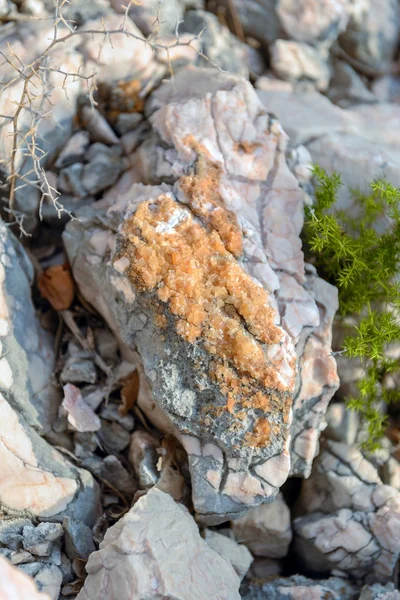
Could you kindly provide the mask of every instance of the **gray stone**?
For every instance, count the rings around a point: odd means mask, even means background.
[[[23,537],[22,533],[25,526],[31,526],[31,520],[24,518],[9,518],[7,519],[2,519],[0,522],[0,543],[5,545],[11,550],[19,550],[22,546]]]
[[[109,453],[113,454],[117,454],[125,449],[128,445],[130,441],[130,434],[126,428],[115,422],[108,422],[101,418],[101,428],[98,433],[98,436],[102,444]]]
[[[208,545],[220,555],[228,560],[241,580],[242,581],[249,569],[253,560],[253,558],[250,552],[245,545],[238,544],[235,540],[210,529],[205,529],[205,539]]]
[[[77,162],[61,170],[57,180],[57,188],[60,192],[68,194],[78,198],[82,198],[89,194],[82,181],[84,165]]]
[[[251,582],[246,586],[242,592],[242,600],[305,600],[311,599],[320,600],[324,599],[339,600],[358,600],[359,596],[359,590],[354,584],[338,577],[333,577],[323,580],[315,580],[309,579],[301,575],[294,575],[287,578],[280,578],[265,582]]]
[[[90,141],[88,132],[81,130],[73,134],[61,151],[55,163],[55,167],[58,169],[62,169],[67,167],[76,162],[81,162],[89,145]]]
[[[355,443],[360,425],[360,419],[359,414],[352,410],[348,410],[345,404],[341,403],[331,403],[328,408],[326,417],[327,419],[327,427],[324,432],[324,436],[335,441],[342,442],[351,445]]]
[[[104,144],[117,144],[119,140],[115,133],[102,114],[98,110],[86,105],[81,108],[81,113],[80,113],[82,124],[89,134],[92,142],[100,142]]]
[[[360,70],[364,68],[367,75],[380,73],[388,69],[393,58],[398,44],[400,25],[400,8],[397,0],[365,0],[361,2],[355,2],[348,28],[340,38],[340,43],[350,56],[358,61]]]
[[[382,483],[375,468],[362,455],[357,448],[328,440],[321,453],[314,463],[313,471],[310,478],[304,482],[298,510],[305,515],[294,519],[295,548],[299,558],[313,572],[327,572],[337,569],[365,582],[386,582],[392,577],[400,552],[400,491]]]
[[[120,414],[118,405],[110,402],[101,409],[100,415],[103,419],[116,422],[118,423],[128,431],[132,431],[134,427],[135,423],[133,416],[129,414],[123,416]]]
[[[64,517],[62,526],[65,534],[65,551],[68,557],[71,561],[78,559],[87,560],[90,554],[95,551],[95,546],[93,540],[91,529],[84,524],[83,522],[74,520],[69,517]]]
[[[117,132],[122,136],[127,133],[134,130],[143,120],[143,115],[140,113],[120,113],[117,118],[115,128]]]
[[[160,4],[158,0],[148,0],[141,4],[133,2],[129,5],[129,16],[145,36],[152,34],[163,33],[173,33],[178,22],[182,20],[183,12],[183,2],[180,0],[169,0]],[[118,12],[124,13],[126,9],[125,0],[111,0],[111,5],[114,10]]]
[[[129,451],[129,460],[135,471],[139,484],[142,489],[147,489],[155,485],[159,479],[160,475],[157,469],[157,463],[160,456],[157,450],[160,446],[160,442],[148,433],[144,431],[139,430],[132,433]]]
[[[100,152],[91,162],[85,165],[83,169],[82,182],[85,188],[89,193],[94,195],[111,186],[115,183],[122,171],[122,161],[118,158],[111,159],[111,157]]]
[[[279,19],[276,13],[276,0],[247,0],[244,2],[241,0],[233,0],[233,4],[245,35],[252,37],[258,41],[266,48],[273,41],[279,37],[284,33]],[[229,0],[218,0],[217,5],[222,5],[229,15]]]
[[[132,498],[138,488],[136,481],[130,472],[124,467],[116,456],[110,455],[101,460],[97,457],[91,457],[85,460],[84,461],[84,466],[90,470],[90,471],[109,483],[116,489],[130,498]]]
[[[60,375],[60,379],[62,383],[89,383],[94,384],[97,379],[97,373],[95,365],[92,361],[73,357],[69,357],[66,362],[64,367]]]
[[[170,496],[154,488],[140,498],[127,514],[108,530],[98,552],[91,554],[86,569],[88,573],[83,590],[79,594],[77,600],[108,600],[114,596],[120,600],[127,600],[133,597],[138,600],[154,597],[154,593],[179,600],[191,600],[195,598],[211,600],[239,600],[239,579],[229,561],[219,556],[200,536],[196,523],[184,506],[174,502]]]
[[[371,586],[364,586],[361,591],[361,596],[360,594],[359,600],[400,600],[400,593],[395,587],[393,583],[388,583],[385,585],[375,584]]]
[[[249,74],[246,61],[246,48],[227,28],[220,24],[217,17],[208,12],[201,10],[187,11],[180,27],[180,31],[189,33],[195,35],[202,33],[201,38],[201,43],[202,51],[209,60],[215,65],[233,75],[242,76],[248,78]],[[196,62],[201,67],[213,66],[206,60],[199,56]]]
[[[254,556],[273,558],[281,558],[287,555],[289,546],[292,539],[291,520],[290,511],[281,493],[276,498],[273,502],[262,505],[254,509],[249,510],[246,515],[232,522],[232,527],[236,540],[248,547]]]
[[[377,100],[376,95],[369,90],[366,84],[358,73],[346,62],[342,60],[335,60],[333,67],[333,72],[332,77],[327,95],[332,102],[344,108],[355,104],[373,102]]]
[[[400,77],[394,75],[388,74],[381,77],[376,78],[373,82],[371,86],[371,90],[374,95],[379,102],[390,103],[400,103]]]
[[[62,526],[58,523],[44,522],[35,527],[31,526],[25,526],[23,529],[23,546],[25,550],[37,556],[44,557],[49,556],[55,542],[59,541],[63,534]]]
[[[31,286],[34,276],[33,267],[23,248],[3,222],[0,222],[0,289],[2,310],[0,321],[0,391],[11,407],[41,434],[48,433],[57,415],[60,397],[53,380],[55,361],[52,336],[42,328],[36,316],[31,297]]]
[[[34,581],[39,591],[47,595],[51,600],[58,600],[59,598],[62,581],[62,572],[57,566],[53,565],[45,565],[34,578]]]

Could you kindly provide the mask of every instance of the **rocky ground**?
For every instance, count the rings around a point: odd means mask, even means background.
[[[360,376],[359,366],[338,354],[342,333],[333,321],[338,307],[337,292],[303,257],[301,237],[305,204],[312,202],[311,162],[341,173],[345,185],[339,192],[340,207],[352,211],[346,186],[366,192],[371,178],[384,177],[400,188],[400,78],[398,74],[400,4],[395,0],[172,0],[124,3],[120,0],[91,1],[0,0],[0,179],[3,202],[0,241],[0,600],[162,600],[400,599],[397,568],[400,552],[400,437],[394,428],[374,455],[363,455],[359,443],[362,428],[355,413],[347,412],[343,400]]]

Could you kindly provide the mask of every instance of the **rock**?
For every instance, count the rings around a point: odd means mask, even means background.
[[[122,136],[127,133],[135,130],[136,127],[141,123],[143,119],[143,115],[140,113],[134,112],[132,113],[121,113],[118,115],[115,127],[116,131]]]
[[[72,425],[73,429],[79,432],[87,432],[98,431],[101,427],[101,422],[98,416],[94,412],[89,405],[87,405],[83,399],[79,389],[71,384],[68,384],[63,387],[64,393],[64,399],[62,403],[63,408],[68,412],[68,422]]]
[[[40,571],[34,578],[34,581],[38,589],[48,596],[52,600],[58,600],[59,598],[62,581],[62,572],[57,566],[53,565],[45,565]]]
[[[57,180],[57,190],[63,193],[70,194],[78,198],[84,198],[88,193],[82,182],[83,171],[84,167],[81,163],[75,163],[61,170]]]
[[[101,460],[97,457],[92,457],[84,461],[84,466],[97,475],[114,486],[117,490],[131,498],[132,498],[138,488],[138,486],[134,478],[115,456],[110,455]]]
[[[282,28],[278,17],[276,13],[276,0],[246,0],[246,2],[239,0],[233,0],[233,5],[242,29],[246,37],[249,36],[261,43],[263,47],[267,49],[269,44],[283,34]],[[218,0],[216,4],[218,7],[222,6],[229,15],[231,14],[230,5],[228,0]],[[231,29],[237,30],[233,22]]]
[[[45,593],[40,593],[32,580],[18,569],[14,567],[6,560],[0,557],[0,596],[2,600],[50,600],[50,597]]]
[[[359,600],[400,600],[400,592],[395,588],[393,583],[389,583],[384,586],[379,584],[375,584],[371,586],[364,586],[361,591],[361,596],[360,594]]]
[[[340,37],[340,43],[347,53],[360,63],[360,71],[364,68],[367,75],[378,74],[388,69],[393,59],[398,44],[400,25],[400,11],[398,3],[394,0],[364,0],[354,3],[355,8],[352,12],[348,28]]]
[[[108,154],[104,153],[99,153],[87,164],[83,167],[82,184],[89,193],[95,195],[114,184],[118,178],[122,170],[122,160],[118,157],[112,157]]]
[[[92,141],[95,142],[100,142],[104,144],[115,144],[119,142],[118,138],[104,117],[98,110],[86,105],[81,108],[80,117],[82,125],[89,134]]]
[[[136,503],[128,513],[107,531],[98,551],[90,555],[86,568],[88,573],[83,590],[79,594],[77,600],[107,600],[114,596],[121,600],[127,600],[133,596],[138,600],[153,597],[156,592],[159,596],[174,597],[178,600],[191,600],[195,598],[206,598],[210,600],[239,600],[239,579],[228,560],[221,557],[200,537],[196,523],[184,507],[174,502],[170,496],[156,489],[152,489]]]
[[[131,439],[128,458],[135,471],[139,484],[142,489],[148,489],[156,484],[161,474],[157,471],[157,464],[160,456],[157,450],[160,446],[160,442],[155,438],[145,431],[137,430],[132,434]]]
[[[232,522],[232,527],[236,540],[248,547],[252,554],[256,556],[274,558],[281,558],[287,555],[289,546],[292,539],[291,518],[289,509],[281,493],[275,499],[272,503],[262,505],[254,509],[249,510],[246,515]]]
[[[371,90],[374,95],[379,102],[388,103],[400,103],[400,77],[389,74],[390,75],[384,75],[375,79],[371,86]]]
[[[22,547],[23,537],[22,533],[25,526],[31,526],[31,522],[30,519],[22,518],[10,518],[8,519],[2,519],[0,522],[0,543],[5,546],[12,550],[17,550]]]
[[[383,483],[395,488],[400,491],[400,462],[391,456],[388,461],[386,461],[379,471],[379,473],[382,479]]]
[[[241,580],[243,580],[253,561],[253,557],[245,545],[239,544],[225,535],[209,529],[205,529],[205,539],[208,545],[220,555],[228,560]]]
[[[101,428],[98,434],[99,439],[106,450],[111,454],[117,454],[121,452],[129,445],[130,439],[130,433],[121,424],[114,422],[109,422],[101,419]]]
[[[97,379],[97,373],[95,365],[92,360],[85,359],[81,359],[78,357],[69,357],[66,362],[64,367],[60,375],[60,379],[62,383],[67,383],[71,384],[76,383],[95,383]]]
[[[53,373],[55,362],[52,336],[42,328],[36,316],[31,297],[31,286],[34,276],[33,267],[23,248],[3,222],[0,222],[0,280],[1,284],[0,345],[0,391],[10,406],[10,410],[14,409],[33,427],[42,434],[48,433],[57,415],[60,398],[57,389],[53,382]]]
[[[335,289],[319,281],[312,269],[305,272],[299,236],[303,220],[303,193],[285,163],[286,138],[280,127],[259,102],[251,86],[243,80],[204,68],[178,71],[173,85],[163,85],[154,93],[145,110],[151,115],[153,131],[137,151],[135,159],[143,182],[157,184],[152,187],[138,186],[118,196],[118,201],[101,220],[89,212],[79,222],[70,224],[63,238],[82,294],[99,309],[114,332],[132,349],[139,349],[155,400],[139,406],[153,419],[163,420],[165,429],[178,437],[188,453],[195,509],[207,525],[221,522],[275,497],[290,470],[289,442],[292,401],[295,385],[299,390],[293,424],[295,438],[295,473],[306,473],[318,448],[317,441],[327,403],[338,385],[334,360],[330,353],[330,326],[337,302]],[[184,309],[167,293],[169,278],[178,280],[194,295]],[[177,271],[174,264],[159,271],[158,261],[168,246],[179,253],[181,242],[187,257]],[[142,245],[130,228],[141,230],[143,218],[150,236],[156,235],[154,271],[146,266],[147,244],[154,244],[145,236]],[[302,372],[319,372],[312,386],[296,379],[296,364],[307,350]],[[215,298],[227,287],[231,290],[229,306],[221,321]],[[241,343],[221,345],[221,336],[213,332],[212,322],[227,329],[227,339],[243,339]],[[247,318],[249,331],[236,324],[231,304]],[[214,290],[213,265],[227,265],[217,279],[225,286]],[[115,255],[113,230],[126,218],[118,235]],[[246,290],[232,288],[230,271]],[[254,351],[260,358],[261,377],[255,370]],[[130,262],[135,252],[143,253],[143,260]],[[244,299],[251,296],[260,300],[247,305]],[[314,296],[324,309],[322,321]],[[282,220],[285,211],[292,216],[289,223]],[[212,314],[211,322],[203,306],[204,301]],[[264,351],[273,366],[264,364]],[[261,328],[253,319],[261,319],[265,323]],[[193,246],[191,231],[198,241]],[[296,362],[294,344],[300,356]],[[172,191],[165,182],[175,183]]]
[[[58,523],[42,522],[36,527],[30,525],[23,527],[23,546],[25,550],[37,556],[43,557],[47,557],[50,555],[54,542],[59,541],[63,534],[62,526]]]
[[[324,42],[327,46],[331,45],[342,31],[344,31],[349,20],[348,0],[277,0],[276,11],[283,28],[288,36],[295,41],[308,43],[314,45],[318,42]]]
[[[309,579],[301,575],[294,575],[287,578],[281,578],[266,582],[250,582],[247,588],[242,594],[242,600],[302,600],[310,599],[321,600],[327,598],[334,600],[358,600],[359,596],[359,591],[357,587],[346,580],[334,577],[324,580],[315,580]]]
[[[271,66],[274,72],[282,79],[293,82],[304,80],[310,81],[315,85],[318,90],[322,91],[326,90],[329,84],[330,76],[330,70],[326,62],[326,57],[323,56],[321,51],[307,44],[293,41],[279,39],[272,44],[270,49],[271,57]]]
[[[249,74],[246,62],[246,48],[225,26],[221,25],[216,16],[208,12],[201,10],[187,11],[179,30],[188,33],[193,34],[193,37],[203,32],[201,36],[201,47],[202,51],[209,60],[203,59],[200,55],[196,62],[202,67],[215,65],[233,75],[242,76],[248,78]]]
[[[129,414],[123,416],[119,411],[119,407],[115,404],[110,402],[102,408],[101,413],[101,418],[106,420],[113,421],[118,423],[128,431],[132,431],[134,427],[135,422],[133,416]]]
[[[395,489],[383,484],[372,464],[362,457],[360,451],[353,447],[327,440],[326,445],[314,464],[312,475],[303,485],[299,509],[306,514],[295,519],[294,524],[296,552],[308,569],[317,572],[327,572],[337,569],[359,579],[363,579],[368,582],[385,582],[392,577],[400,551],[399,533],[400,529],[400,493]]]
[[[90,554],[95,551],[95,546],[93,540],[91,529],[84,524],[83,522],[74,520],[69,517],[64,517],[62,526],[65,534],[65,551],[69,559],[72,561],[76,559],[88,560]]]
[[[328,426],[324,432],[324,436],[335,441],[344,443],[350,445],[355,444],[360,425],[360,418],[358,413],[352,410],[348,410],[345,404],[336,402],[329,405],[326,416]]]
[[[82,161],[86,151],[89,147],[90,141],[89,133],[81,129],[72,135],[60,153],[55,163],[55,167],[58,169],[62,169],[67,167],[74,163]]]
[[[283,569],[281,561],[275,559],[255,557],[253,562],[247,575],[247,579],[267,579],[273,577],[277,577],[282,574]]]
[[[327,95],[332,102],[344,108],[355,104],[372,102],[376,102],[376,95],[369,90],[366,84],[361,77],[347,62],[337,59],[334,63],[332,77]]]
[[[73,466],[57,451],[50,446],[13,410],[4,397],[0,395],[0,440],[7,440],[0,445],[0,459],[2,466],[0,473],[0,508],[5,514],[60,518],[66,514],[82,520],[90,525],[97,519],[99,505],[99,488],[89,473]]]

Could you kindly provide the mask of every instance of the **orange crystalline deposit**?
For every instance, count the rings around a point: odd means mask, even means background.
[[[179,203],[169,194],[163,194],[155,200],[142,202],[134,214],[126,219],[122,229],[123,244],[115,260],[125,257],[130,261],[127,273],[139,291],[153,291],[175,317],[176,332],[189,343],[199,343],[214,358],[210,363],[210,376],[227,399],[226,410],[236,417],[238,423],[249,408],[267,413],[274,410],[281,414],[283,423],[288,423],[292,399],[292,384],[286,384],[266,355],[266,345],[280,344],[284,331],[274,323],[275,312],[268,302],[268,292],[245,272],[234,256],[232,245],[241,247],[241,230],[232,218],[228,218],[229,228],[222,228],[223,206],[218,206],[218,223],[208,220],[204,226],[194,215],[203,213],[199,204],[194,211]],[[257,447],[266,446],[274,430],[265,419],[255,419],[254,432],[246,437],[246,445]]]

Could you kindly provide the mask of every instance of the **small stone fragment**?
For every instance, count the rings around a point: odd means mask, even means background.
[[[364,586],[361,591],[361,594],[358,600],[400,600],[400,592],[395,587],[393,583],[388,583],[385,585],[375,584],[371,586]]]
[[[69,559],[72,561],[77,558],[84,560],[87,560],[90,554],[95,551],[95,546],[93,540],[91,529],[80,521],[75,521],[69,517],[65,517],[62,525],[65,535],[65,551]]]
[[[68,384],[63,387],[64,393],[64,398],[62,405],[68,413],[68,421],[76,431],[85,432],[98,431],[101,427],[101,422],[99,418],[90,407],[83,400],[80,390],[72,384]]]
[[[158,440],[145,431],[137,430],[132,434],[131,439],[128,458],[135,471],[139,484],[142,489],[148,489],[156,484],[161,474],[157,471],[157,464],[160,456],[157,450],[161,446]]]
[[[72,356],[68,358],[60,375],[60,379],[62,383],[95,383],[97,379],[97,372],[93,361]]]
[[[41,569],[39,573],[35,576],[34,581],[38,589],[45,594],[52,600],[59,600],[59,596],[62,583],[62,572],[57,566],[53,565],[46,565]]]
[[[57,189],[65,194],[69,194],[80,199],[88,195],[88,190],[83,184],[83,177],[84,165],[80,163],[75,163],[61,170],[58,176],[57,183]]]
[[[119,140],[111,127],[98,110],[86,105],[82,107],[80,114],[82,124],[89,134],[92,141],[95,142],[100,142],[106,144],[117,144]]]
[[[221,557],[201,538],[195,521],[183,506],[174,502],[170,496],[154,488],[141,497],[129,512],[107,531],[98,551],[91,554],[86,569],[88,573],[83,590],[79,594],[77,600],[109,600],[114,597],[120,600],[128,600],[133,597],[137,600],[145,600],[156,595],[184,600],[191,600],[195,598],[211,600],[239,600],[239,579],[228,560]]]
[[[289,545],[292,539],[291,522],[290,512],[283,498],[282,494],[279,494],[273,502],[262,505],[254,509],[249,510],[246,515],[237,519],[232,522],[232,527],[236,540],[248,547],[254,556],[274,558],[281,558],[287,555]]]
[[[205,539],[208,545],[220,555],[230,561],[235,571],[242,581],[251,566],[253,559],[253,557],[245,545],[238,544],[235,540],[210,529],[205,529]]]
[[[335,577],[323,580],[316,580],[309,579],[301,575],[295,575],[285,578],[277,578],[270,581],[250,581],[242,592],[242,600],[352,600],[359,600],[359,590],[357,586],[346,580]]]
[[[99,153],[87,164],[83,166],[82,182],[83,186],[91,195],[95,195],[109,187],[111,187],[117,180],[122,170],[122,160],[118,157],[113,158],[104,153]]]
[[[50,555],[54,543],[61,539],[63,532],[62,526],[59,523],[43,522],[36,527],[30,526],[25,526],[23,529],[23,546],[25,550],[37,556],[46,557]]]
[[[73,134],[61,151],[55,163],[55,167],[58,169],[62,169],[76,162],[81,162],[87,149],[89,146],[90,140],[88,132],[80,130]]]
[[[23,539],[23,535],[22,535],[24,527],[31,526],[31,520],[24,518],[10,518],[0,520],[0,543],[5,546],[12,550],[19,550],[22,546]]]
[[[101,428],[98,434],[99,438],[107,451],[111,454],[117,454],[123,451],[128,445],[130,441],[130,434],[125,427],[116,422],[109,422],[101,419]]]
[[[114,421],[118,423],[128,431],[132,431],[134,427],[135,423],[133,416],[131,414],[121,415],[119,408],[116,404],[110,402],[103,407],[100,413],[102,419],[110,421]]]

